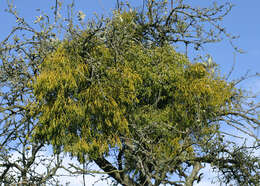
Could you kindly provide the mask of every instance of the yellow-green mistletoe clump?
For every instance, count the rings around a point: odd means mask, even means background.
[[[79,36],[69,41],[64,41],[55,51],[45,58],[40,67],[39,73],[32,85],[36,99],[37,111],[39,123],[35,130],[34,135],[36,139],[46,141],[54,146],[81,158],[86,154],[90,158],[94,158],[108,151],[110,147],[119,147],[129,139],[135,145],[135,140],[139,140],[139,130],[143,130],[143,135],[146,140],[147,148],[161,156],[174,156],[181,149],[183,133],[190,128],[195,128],[206,135],[211,128],[212,122],[222,110],[226,108],[232,95],[232,87],[226,82],[210,73],[199,63],[191,64],[184,55],[176,52],[172,46],[166,44],[162,46],[152,46],[144,45],[141,41],[133,39],[139,33],[134,32],[131,15],[123,13],[119,20],[118,15],[109,29],[97,35],[92,35],[86,31],[82,32]],[[121,34],[128,30],[132,31],[125,41]],[[192,147],[188,147],[187,153],[193,154]],[[129,24],[122,24],[125,20]],[[112,32],[117,34],[112,37]],[[109,36],[111,40],[105,39]]]

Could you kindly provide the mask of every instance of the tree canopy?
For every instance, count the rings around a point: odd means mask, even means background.
[[[232,170],[234,165],[240,164],[242,167],[237,170],[242,173],[225,173],[229,176],[240,176],[236,180],[240,183],[257,183],[259,178],[255,171],[256,160],[251,159],[250,166],[243,165],[241,156],[239,162],[231,157],[222,167],[218,165],[220,161],[213,153],[224,154],[219,158],[223,161],[228,149],[221,143],[222,138],[219,134],[219,126],[221,121],[232,112],[236,112],[239,99],[239,91],[222,77],[212,71],[214,67],[208,69],[202,63],[192,63],[183,55],[175,51],[173,46],[166,43],[159,45],[147,45],[142,39],[135,23],[136,13],[124,11],[121,13],[116,11],[103,30],[97,31],[91,35],[91,30],[84,30],[76,37],[62,42],[57,49],[46,57],[39,68],[39,72],[32,85],[36,99],[34,110],[38,114],[39,122],[34,133],[36,139],[52,144],[54,148],[61,149],[78,157],[80,161],[93,160],[105,171],[110,172],[115,170],[105,170],[113,164],[107,164],[104,157],[108,156],[109,151],[114,148],[118,149],[118,175],[111,172],[111,176],[123,185],[153,185],[153,179],[156,186],[165,182],[173,184],[178,182],[170,182],[172,176],[177,173],[179,177],[183,177],[188,185],[199,179],[194,172],[201,170],[201,163],[212,163],[221,170],[227,169]],[[187,171],[189,167],[193,167],[194,173],[189,175]],[[124,172],[124,178],[119,172]],[[249,180],[245,177],[250,175]]]
[[[191,61],[186,54],[177,51],[175,44],[182,41],[186,46],[192,44],[196,51],[206,43],[218,41],[220,33],[232,39],[217,23],[229,12],[232,6],[228,4],[203,9],[195,8],[180,1],[176,1],[176,6],[168,10],[167,1],[144,1],[144,7],[140,10],[132,8],[129,4],[118,6],[111,17],[97,19],[89,22],[82,30],[70,21],[64,39],[57,39],[49,22],[47,32],[37,32],[19,19],[21,26],[35,34],[24,45],[16,41],[16,45],[8,45],[4,40],[1,50],[1,84],[7,88],[1,94],[5,100],[1,105],[1,112],[7,116],[1,120],[8,130],[2,130],[1,135],[5,140],[0,147],[5,147],[6,141],[23,129],[20,137],[26,146],[33,145],[35,154],[45,145],[51,145],[58,159],[50,176],[55,175],[57,169],[62,167],[58,157],[61,152],[77,157],[80,163],[93,162],[118,184],[130,186],[139,185],[151,186],[164,184],[177,185],[192,185],[204,178],[201,172],[207,164],[219,173],[219,183],[235,183],[239,185],[257,185],[259,181],[259,158],[254,154],[259,147],[259,139],[250,131],[250,127],[255,128],[260,125],[258,117],[259,105],[248,101],[246,93],[237,87],[237,82],[228,80],[220,73],[216,64],[202,61]],[[251,147],[228,142],[225,138],[226,133],[219,129],[224,126],[231,126],[243,132],[256,140],[255,146]],[[215,30],[210,32],[204,28],[202,22],[213,26]],[[6,169],[0,176],[5,176],[12,164],[2,164]],[[8,120],[9,116],[13,116],[16,120]],[[89,170],[80,170],[85,174]],[[32,157],[27,160],[32,164]]]

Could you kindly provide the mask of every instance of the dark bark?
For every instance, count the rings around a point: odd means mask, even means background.
[[[120,171],[123,171],[121,170],[119,170],[115,167],[108,161],[103,157],[100,157],[94,160],[97,165],[103,170],[111,177],[115,179],[116,181],[124,186],[137,186],[137,184],[126,174],[120,174]],[[122,177],[120,176],[123,175]]]

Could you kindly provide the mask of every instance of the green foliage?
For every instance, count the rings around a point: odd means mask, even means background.
[[[91,160],[108,151],[110,147],[121,146],[122,140],[136,135],[136,129],[133,124],[139,129],[152,127],[151,133],[144,133],[148,139],[156,139],[160,142],[153,148],[159,155],[163,152],[169,155],[175,152],[182,137],[181,133],[160,131],[162,123],[181,131],[185,131],[190,128],[195,128],[199,131],[211,126],[209,121],[214,120],[217,113],[226,108],[233,93],[232,87],[226,82],[220,78],[216,78],[200,64],[191,64],[184,55],[177,53],[170,44],[158,47],[145,48],[141,43],[122,38],[120,45],[121,53],[117,54],[109,43],[96,35],[85,41],[90,35],[84,30],[79,37],[71,41],[64,41],[56,51],[47,56],[41,65],[39,74],[32,85],[37,101],[35,109],[39,114],[39,124],[34,132],[36,138],[50,143],[57,148],[63,147],[65,151],[82,158],[86,153]],[[135,35],[134,29],[130,23],[132,14],[125,12],[121,14],[116,13],[111,21],[113,25],[108,26],[107,30],[109,33],[112,27],[126,33],[129,32]],[[123,37],[121,33],[116,39]]]
[[[10,163],[8,153],[12,152],[7,144],[12,145],[8,140],[19,141],[18,145],[23,146],[22,150],[17,150],[23,158],[31,151],[32,157],[23,160],[24,168],[18,168],[23,181],[29,182],[26,175],[37,156],[38,151],[46,144],[51,144],[57,156],[57,162],[53,168],[47,168],[48,174],[38,178],[44,184],[61,166],[60,153],[66,152],[75,157],[83,164],[83,169],[71,164],[67,170],[71,173],[76,173],[72,169],[76,168],[76,172],[85,174],[89,171],[85,166],[85,162],[95,162],[115,183],[130,186],[145,185],[149,186],[165,184],[191,186],[195,181],[199,182],[201,178],[200,171],[205,165],[209,165],[220,174],[221,183],[235,182],[241,185],[255,185],[258,181],[259,160],[253,154],[259,146],[256,142],[249,153],[249,147],[233,145],[226,142],[220,127],[229,125],[257,139],[249,129],[260,125],[257,115],[259,115],[259,106],[247,101],[248,97],[240,90],[235,88],[236,82],[229,82],[219,75],[217,66],[209,56],[208,62],[191,62],[187,57],[187,49],[193,46],[197,51],[203,44],[219,41],[223,35],[230,39],[234,39],[218,24],[230,10],[232,6],[228,4],[206,8],[195,8],[178,0],[171,9],[167,9],[167,1],[144,1],[143,9],[132,9],[129,4],[119,6],[111,18],[103,18],[91,21],[84,25],[84,13],[80,11],[77,17],[83,29],[73,23],[73,10],[67,24],[62,23],[59,12],[60,8],[56,7],[54,25],[49,24],[49,16],[38,17],[35,23],[40,25],[40,32],[35,30],[14,12],[19,24],[6,40],[2,42],[0,72],[1,85],[7,87],[6,91],[1,90],[2,101],[0,111],[3,116],[0,121],[4,128],[0,130],[1,148],[0,160],[5,168],[0,177],[7,179],[10,174],[8,169],[18,164]],[[24,25],[24,30],[29,31],[29,38],[21,39],[14,37],[13,45],[7,42],[17,29],[21,29],[20,25]],[[177,52],[175,46],[182,42],[186,48],[186,55]],[[66,38],[60,41],[55,34],[60,34]],[[40,162],[46,161],[44,156]],[[31,177],[32,182],[36,177]],[[59,5],[60,1],[55,2]]]

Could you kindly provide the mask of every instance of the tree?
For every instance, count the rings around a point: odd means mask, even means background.
[[[28,61],[35,62],[33,70],[26,71],[29,77],[24,86],[28,91],[25,95],[31,95],[30,99],[22,101],[28,118],[33,119],[32,140],[34,144],[51,144],[56,153],[66,152],[75,157],[82,163],[93,160],[116,184],[129,185],[158,185],[162,184],[179,185],[192,185],[195,181],[199,182],[203,177],[200,171],[208,164],[218,171],[220,182],[229,183],[233,181],[240,185],[257,185],[259,178],[259,159],[252,154],[259,146],[259,141],[249,129],[260,125],[257,115],[259,111],[259,106],[253,103],[247,104],[246,94],[236,87],[236,81],[228,82],[225,78],[220,76],[216,65],[208,63],[190,62],[187,56],[176,51],[174,45],[179,42],[183,42],[185,46],[192,44],[197,50],[206,43],[218,41],[220,34],[228,35],[218,23],[224,15],[230,11],[231,5],[221,6],[216,5],[210,9],[204,9],[194,8],[180,1],[176,1],[176,6],[168,10],[166,1],[144,1],[144,7],[140,10],[134,9],[129,5],[120,5],[114,12],[112,18],[103,18],[90,22],[82,29],[72,24],[71,18],[65,39],[53,42],[52,31],[46,35],[36,34],[39,39],[28,53],[30,57],[36,53],[37,58],[33,60],[29,59],[23,64],[28,66]],[[226,141],[220,129],[221,125],[231,125],[257,139],[254,147],[233,145]],[[208,32],[201,22],[212,25],[215,29]],[[10,64],[8,60],[2,65]],[[12,81],[19,83],[21,79]],[[5,77],[11,77],[7,72]],[[12,91],[11,96],[17,95]],[[3,58],[10,55],[6,53]],[[88,169],[81,172],[87,173]]]
[[[27,23],[23,18],[19,16],[12,4],[9,4],[8,10],[16,19],[18,25],[14,27],[10,34],[0,44],[0,98],[1,96],[0,108],[0,184],[9,185],[13,184],[32,185],[42,185],[49,184],[54,185],[58,183],[57,177],[57,170],[62,167],[62,155],[58,153],[52,154],[45,144],[41,143],[36,143],[32,141],[31,136],[33,129],[38,122],[34,118],[30,117],[30,109],[27,107],[28,101],[32,99],[32,89],[28,88],[28,84],[37,73],[38,64],[48,52],[52,51],[55,46],[55,42],[50,42],[49,38],[54,33],[50,33],[52,25],[48,23],[44,24],[41,20],[40,25],[41,29],[45,28],[45,31],[39,31],[35,28]]]

